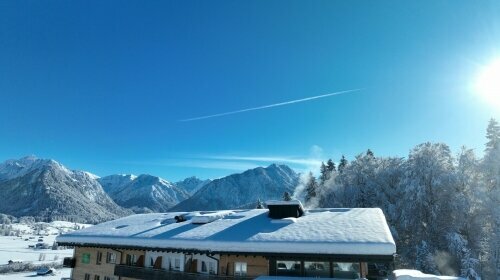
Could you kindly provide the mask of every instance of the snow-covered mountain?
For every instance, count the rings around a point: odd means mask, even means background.
[[[181,181],[175,183],[176,186],[186,191],[191,195],[195,193],[200,189],[207,184],[211,182],[211,180],[210,179],[202,180],[194,176],[185,179]]]
[[[159,177],[144,174],[139,176],[129,175],[112,175],[101,178],[98,180],[111,198],[119,205],[131,209],[136,212],[161,212],[166,211],[173,206],[188,198],[189,194],[184,190],[165,180]]]
[[[283,193],[286,192],[292,193],[299,180],[299,175],[287,166],[273,164],[266,168],[260,167],[243,172],[239,174],[235,174],[219,179],[214,180],[204,186],[190,198],[181,202],[169,210],[174,211],[207,210],[228,209],[234,209],[247,204],[256,203],[258,199],[263,201],[271,199],[282,199]]]
[[[54,160],[48,159],[41,159],[31,156],[15,160],[8,160],[0,165],[0,192],[3,201],[0,205],[0,212],[18,217],[23,216],[32,216],[47,220],[53,220],[58,219],[89,223],[94,223],[112,219],[129,214],[129,210],[124,209],[114,203],[96,180],[97,176],[87,172],[70,170]]]

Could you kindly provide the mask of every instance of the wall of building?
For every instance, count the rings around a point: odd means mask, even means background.
[[[75,266],[72,272],[72,279],[77,280],[85,280],[85,274],[90,274],[90,279],[94,279],[95,275],[99,275],[101,280],[104,280],[105,275],[111,279],[119,279],[114,275],[114,271],[115,263],[108,263],[106,258],[108,253],[116,253],[116,262],[119,262],[121,256],[120,252],[114,250],[108,249],[95,248],[85,247],[75,247],[74,257],[76,258]],[[90,254],[89,263],[83,263],[83,254]],[[99,265],[97,259],[98,252],[102,252],[102,257]]]
[[[245,256],[239,255],[241,256],[231,255],[221,255],[219,263],[219,275],[234,276],[234,266],[235,262],[245,262],[247,265],[247,276],[257,276],[268,275],[268,262],[266,258],[259,256]]]
[[[126,261],[127,255],[134,255],[138,256],[135,258],[139,259],[140,256],[144,256],[145,258],[145,253],[147,252],[140,250],[121,250],[122,253],[121,256],[120,264],[126,264]],[[137,280],[134,278],[120,277],[122,278],[119,280]],[[146,259],[144,259],[144,263],[146,264]],[[117,280],[119,278],[115,276]]]
[[[185,261],[184,254],[180,253],[173,253],[153,251],[147,251],[146,254],[146,258],[145,267],[154,267],[151,264],[151,259],[153,264],[154,264],[156,260],[158,257],[162,257],[162,267],[160,268],[167,270],[173,270],[184,271],[184,267]],[[180,267],[178,268],[175,267],[175,260],[178,259]]]
[[[219,255],[215,255],[211,257],[210,257],[206,255],[201,255],[195,254],[194,256],[193,254],[193,259],[197,260],[197,270],[195,270],[199,273],[205,274],[209,274],[210,272],[210,268],[212,265],[214,270],[213,274],[217,275],[218,273],[218,265],[220,256]],[[202,266],[203,262],[205,263],[206,271],[202,271]]]

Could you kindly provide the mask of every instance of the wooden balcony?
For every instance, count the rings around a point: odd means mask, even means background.
[[[159,269],[140,267],[134,266],[120,265],[116,265],[114,273],[116,276],[125,277],[148,280],[204,280],[220,280],[237,279],[248,280],[256,278],[254,277],[230,276],[224,276],[204,274],[192,273]]]

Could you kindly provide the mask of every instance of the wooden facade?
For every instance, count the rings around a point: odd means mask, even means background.
[[[385,256],[360,256],[289,254],[228,253],[208,253],[187,251],[183,253],[164,250],[148,250],[144,248],[118,248],[112,245],[111,248],[86,246],[75,246],[74,258],[69,263],[74,265],[71,278],[77,280],[119,280],[146,279],[150,280],[161,279],[253,279],[259,276],[296,276],[318,278],[328,278],[335,277],[347,279],[355,279],[359,277],[366,277],[368,272],[367,262],[377,262],[392,263],[392,258]]]

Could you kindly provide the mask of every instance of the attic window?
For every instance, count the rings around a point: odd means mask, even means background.
[[[293,218],[297,218],[301,217],[304,213],[304,209],[300,201],[296,200],[288,201],[280,201],[273,200],[265,202],[269,210],[269,217],[273,219]]]

